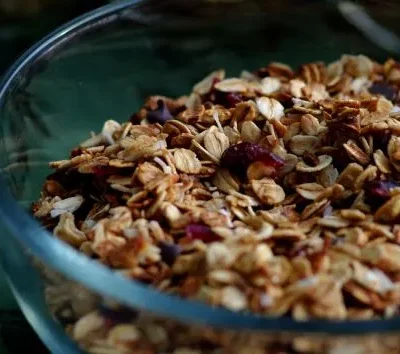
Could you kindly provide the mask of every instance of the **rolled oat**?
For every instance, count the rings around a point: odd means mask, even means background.
[[[151,97],[130,122],[107,121],[101,132],[72,150],[70,159],[52,162],[55,172],[48,177],[40,199],[33,207],[34,215],[60,239],[102,263],[169,293],[204,301],[236,311],[252,311],[264,316],[288,315],[303,321],[313,317],[338,320],[397,316],[400,303],[400,237],[398,223],[400,219],[400,153],[398,65],[392,59],[381,65],[364,56],[345,56],[329,66],[319,62],[302,65],[297,71],[282,63],[273,63],[253,73],[244,72],[241,78],[226,78],[223,70],[215,71],[194,86],[191,95],[176,100],[160,96]],[[73,326],[73,338],[86,344],[104,330],[103,320],[96,311],[82,317]],[[123,349],[140,340],[142,333],[132,325],[118,325],[108,332],[105,346]],[[182,348],[174,352],[193,353],[197,351]],[[390,87],[390,97],[382,96],[386,86]]]

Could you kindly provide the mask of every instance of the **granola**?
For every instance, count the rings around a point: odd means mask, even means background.
[[[391,59],[380,64],[362,55],[345,55],[335,63],[308,63],[295,70],[282,63],[271,63],[253,73],[243,72],[239,78],[225,78],[225,70],[217,70],[195,85],[190,95],[175,99],[153,95],[128,122],[106,121],[100,134],[94,135],[72,150],[69,159],[51,162],[55,172],[47,178],[39,201],[33,204],[34,215],[57,237],[91,257],[132,279],[146,283],[171,294],[203,301],[235,311],[245,311],[267,316],[289,315],[301,321],[314,317],[333,320],[382,318],[398,316],[400,301],[400,112],[399,80],[400,64]],[[79,341],[103,328],[103,319],[94,312],[77,321],[72,335]],[[119,345],[136,341],[141,335],[133,326],[118,325],[108,335],[109,343]]]

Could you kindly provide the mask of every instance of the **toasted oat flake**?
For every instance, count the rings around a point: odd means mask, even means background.
[[[260,112],[263,116],[269,120],[276,119],[278,120],[284,116],[284,108],[282,104],[278,101],[276,99],[264,97],[263,97],[256,99],[257,106]]]
[[[185,173],[194,174],[196,174],[200,172],[201,168],[201,163],[197,158],[195,153],[189,150],[185,149],[177,149],[174,153],[175,164],[177,169]]]
[[[243,310],[247,308],[247,299],[244,293],[241,292],[238,288],[231,286],[224,288],[221,293],[221,301],[222,305],[229,309],[234,311],[238,311]]]
[[[234,78],[229,78],[231,79],[226,79],[215,84],[215,88],[220,91],[227,92],[246,92],[248,88],[246,82],[240,79]]]
[[[278,78],[274,77],[267,77],[263,79],[262,79],[260,85],[261,83],[261,91],[263,95],[269,95],[277,91],[281,88],[282,85],[280,80]]]
[[[400,136],[399,114],[397,105],[400,80],[400,64],[391,59],[382,65],[362,55],[344,55],[337,61],[326,65],[321,62],[306,63],[294,69],[282,63],[271,63],[253,72],[244,72],[238,77],[225,77],[225,70],[214,71],[198,83],[184,96],[175,99],[162,96],[151,96],[129,122],[106,121],[100,133],[92,133],[64,159],[49,163],[54,170],[45,183],[39,200],[32,205],[33,215],[59,239],[118,273],[167,293],[235,311],[249,311],[268,316],[288,316],[304,322],[312,318],[336,320],[366,319],[398,316],[400,303]],[[68,301],[51,298],[51,305],[58,304],[57,313],[67,317],[68,330],[81,346],[94,353],[163,352],[167,350],[191,353],[193,348],[184,348],[192,339],[192,335],[176,337],[167,326],[146,324],[141,318],[121,323],[107,320],[92,306],[73,314]],[[229,348],[230,338],[221,339],[213,333],[202,334],[199,330],[196,352],[203,352],[200,343],[212,343],[217,352],[247,353],[246,348]],[[319,343],[297,340],[290,348],[306,352],[322,352]],[[154,119],[154,113],[161,109],[168,119]]]
[[[332,161],[333,160],[331,156],[326,155],[322,155],[318,157],[318,162],[315,166],[311,166],[304,162],[306,161],[301,161],[297,163],[296,168],[298,171],[303,172],[311,173],[320,171],[324,169],[330,165]]]
[[[304,183],[306,184],[297,185],[296,190],[302,197],[306,199],[313,200],[317,199],[319,195],[323,192],[324,188],[324,187],[317,183]]]
[[[284,189],[277,184],[273,180],[268,178],[263,178],[265,179],[251,181],[251,185],[255,194],[266,204],[271,205],[277,204],[283,201],[285,197]]]
[[[229,146],[229,140],[227,136],[223,133],[217,130],[210,130],[204,137],[204,143],[205,147],[209,153],[213,155],[217,160],[219,160],[223,153]]]

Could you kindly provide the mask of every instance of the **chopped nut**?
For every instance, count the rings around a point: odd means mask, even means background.
[[[86,241],[86,235],[75,226],[74,217],[72,213],[66,212],[61,215],[60,220],[58,224],[54,229],[54,234],[69,244],[79,247],[82,243]]]
[[[61,199],[58,195],[53,198],[47,197],[42,200],[39,206],[35,205],[33,209],[34,215],[34,216],[38,218],[42,218],[46,216],[53,210],[54,206],[54,204],[60,201],[61,201]]]
[[[369,159],[368,155],[363,152],[356,144],[352,143],[345,143],[347,144],[343,144],[343,146],[351,159],[357,162],[362,165],[366,165],[369,163]]]

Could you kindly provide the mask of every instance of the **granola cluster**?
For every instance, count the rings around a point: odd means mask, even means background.
[[[399,101],[400,64],[390,59],[382,65],[362,55],[344,55],[341,59],[328,65],[320,62],[308,63],[295,70],[281,63],[272,63],[253,73],[243,71],[239,78],[226,78],[223,70],[215,71],[194,86],[191,95],[175,99],[159,96],[150,96],[143,108],[122,124],[112,120],[106,121],[100,134],[94,134],[72,151],[69,159],[51,162],[55,172],[46,179],[40,200],[33,205],[34,215],[57,237],[128,277],[151,285],[162,291],[224,307],[233,311],[245,311],[274,316],[289,315],[300,321],[314,317],[334,320],[385,318],[398,315],[400,300],[400,200],[400,107],[395,104]],[[103,321],[93,314],[82,321]],[[132,329],[127,335],[132,341],[139,335]],[[78,321],[75,331],[85,327]]]

